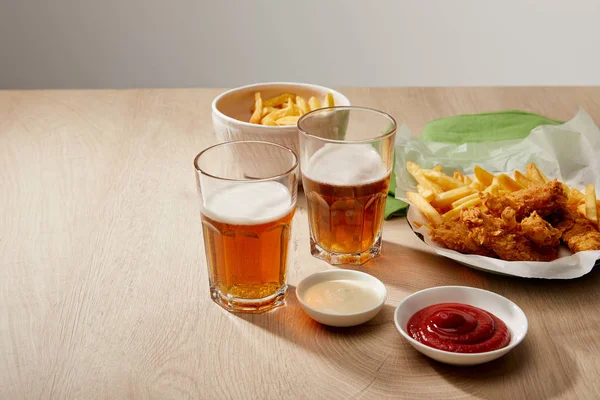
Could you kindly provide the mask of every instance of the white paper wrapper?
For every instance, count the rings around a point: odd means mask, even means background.
[[[403,126],[398,133],[396,143],[396,162],[398,166],[406,165],[406,161],[413,161],[425,168],[429,168],[442,163],[445,172],[451,174],[455,169],[467,174],[473,174],[473,166],[478,165],[493,173],[512,173],[517,169],[523,171],[528,163],[533,162],[550,178],[555,177],[571,186],[583,190],[586,183],[594,183],[600,188],[600,131],[592,119],[584,110],[580,109],[577,115],[565,124],[554,126],[539,126],[525,139],[496,142],[470,143],[458,145],[423,141],[412,136],[407,128]],[[559,258],[551,262],[510,262],[488,257],[462,254],[442,247],[431,241],[425,226],[416,229],[417,223],[426,223],[425,217],[415,207],[409,207],[407,218],[412,228],[436,253],[472,267],[498,273],[529,278],[568,279],[579,277],[590,272],[600,257],[600,251],[589,251],[572,254],[566,247],[562,245]],[[396,198],[406,201],[406,191],[416,191],[416,183],[405,168],[397,168],[396,173],[397,184]]]

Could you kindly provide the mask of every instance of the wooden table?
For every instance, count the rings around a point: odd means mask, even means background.
[[[403,218],[384,223],[384,255],[361,268],[386,282],[390,294],[384,310],[368,324],[350,329],[330,329],[313,322],[300,309],[293,287],[307,274],[332,267],[309,256],[305,201],[301,196],[295,222],[295,260],[289,269],[288,307],[263,315],[229,315],[210,300],[192,162],[194,155],[214,142],[209,104],[221,89],[172,90],[0,92],[0,399],[230,398],[234,399],[401,398],[455,399],[473,397],[491,399],[600,398],[600,270],[572,281],[543,281],[504,277],[476,271],[434,255],[410,232]],[[393,309],[404,297],[418,290],[439,285],[467,285],[491,290],[512,299],[525,310],[531,326],[526,340],[506,357],[478,368],[455,368],[432,362],[412,349],[393,327]],[[504,109],[523,109],[566,121],[582,106],[600,123],[600,88],[466,88],[394,89],[343,89],[353,103],[385,110],[417,132],[431,119],[462,113]]]

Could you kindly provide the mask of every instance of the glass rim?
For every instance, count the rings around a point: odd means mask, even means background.
[[[396,133],[397,129],[397,122],[390,114],[376,109],[358,106],[336,106],[332,107],[329,107],[317,109],[309,112],[300,117],[297,123],[297,126],[300,133],[306,136],[330,143],[347,144],[358,144],[369,143],[385,139]],[[324,112],[328,110],[332,111],[351,110],[365,111],[378,114],[390,121],[392,125],[392,129],[388,132],[382,135],[367,139],[353,140],[345,140],[324,138],[310,133],[303,129],[302,124],[304,120],[319,113]]]
[[[266,141],[256,140],[237,140],[235,141],[221,142],[208,147],[203,150],[194,157],[194,165],[196,172],[209,177],[225,181],[238,182],[261,182],[272,181],[284,177],[288,175],[298,168],[299,161],[296,153],[291,149],[280,144]],[[283,173],[264,178],[254,179],[238,179],[222,177],[206,172],[199,167],[198,162],[201,156],[212,149],[223,146],[237,144],[242,144],[240,143],[249,144],[260,144],[277,147],[290,153],[293,157],[293,166]]]

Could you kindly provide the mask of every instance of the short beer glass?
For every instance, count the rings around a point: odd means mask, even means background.
[[[332,264],[361,264],[380,255],[385,205],[388,192],[393,164],[396,123],[392,117],[380,111],[358,107],[335,107],[317,110],[304,115],[299,119],[301,171],[303,187],[306,195],[309,221],[311,254]]]
[[[284,304],[286,289],[286,273],[291,254],[290,245],[293,217],[295,212],[298,181],[298,162],[295,153],[284,146],[260,141],[237,141],[218,144],[206,149],[195,157],[194,163],[201,207],[201,218],[211,297],[218,304],[231,312],[260,312],[267,311]]]

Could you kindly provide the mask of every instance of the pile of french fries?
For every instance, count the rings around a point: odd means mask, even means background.
[[[284,126],[295,125],[301,116],[311,111],[322,108],[335,106],[333,95],[329,92],[325,97],[323,104],[317,98],[313,96],[309,98],[308,103],[303,97],[290,93],[285,93],[275,97],[265,100],[262,99],[260,92],[255,92],[255,102],[251,109],[252,114],[249,121],[250,123],[271,126]]]
[[[462,209],[473,207],[484,207],[480,192],[489,193],[493,195],[500,195],[547,183],[549,180],[533,162],[526,167],[526,174],[516,170],[513,178],[504,173],[495,175],[479,166],[474,166],[474,177],[467,176],[459,171],[454,171],[453,177],[442,173],[442,166],[438,165],[431,169],[424,169],[413,162],[407,162],[407,169],[417,182],[417,192],[408,192],[406,196],[409,201],[420,210],[433,227],[460,215]],[[595,184],[587,184],[584,193],[576,189],[564,185],[567,192],[569,205],[576,208],[580,214],[597,224],[600,213],[600,202],[596,197]]]

